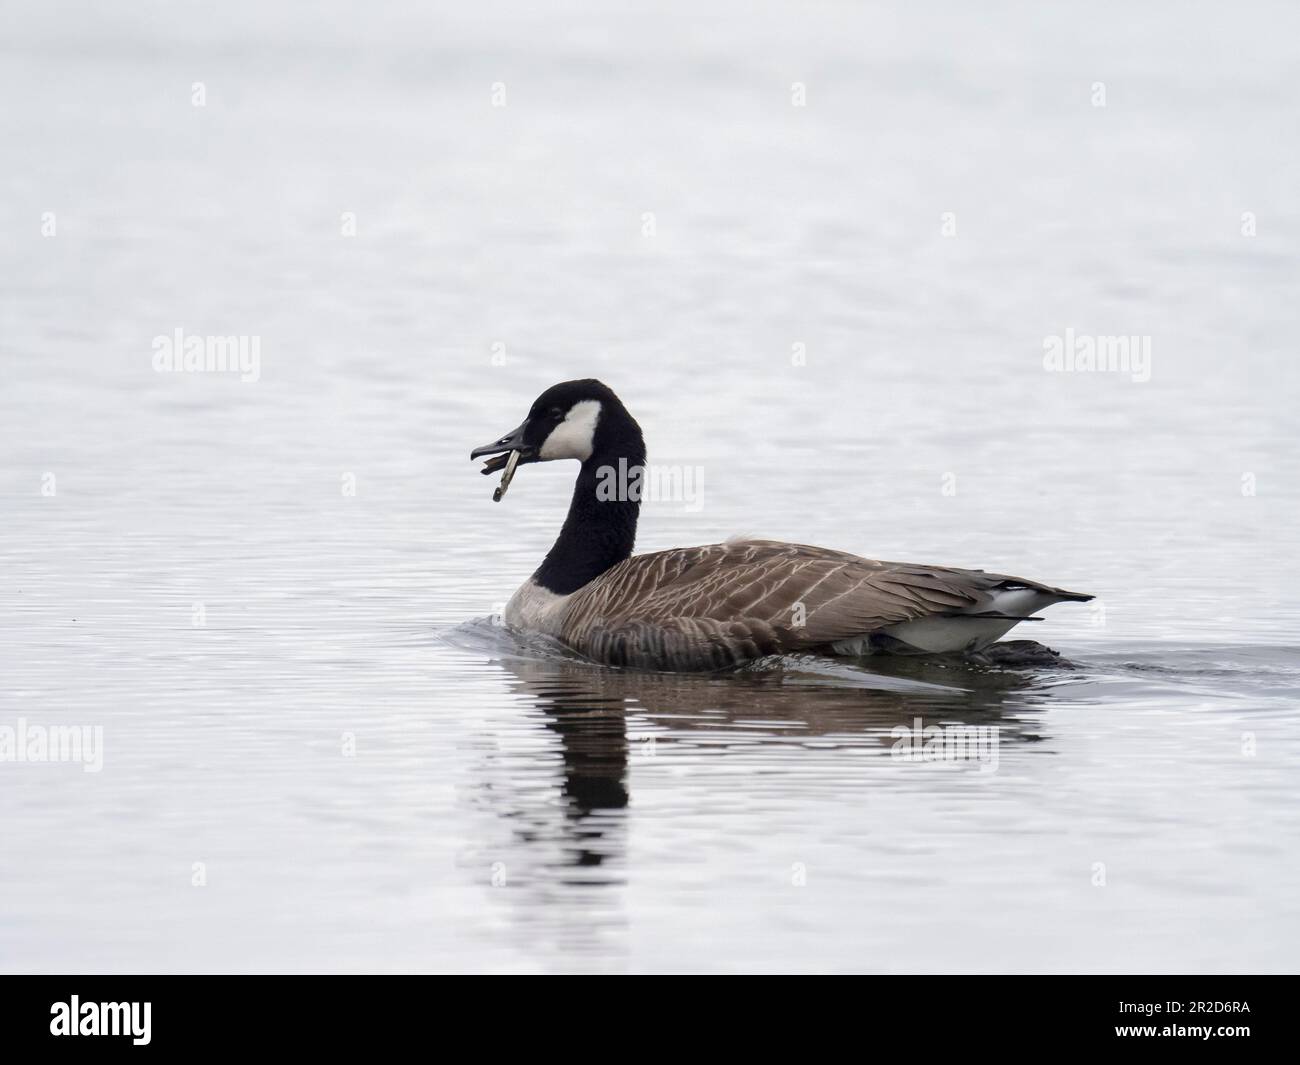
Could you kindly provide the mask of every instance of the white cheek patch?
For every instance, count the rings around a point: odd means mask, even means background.
[[[594,445],[594,433],[603,407],[598,399],[577,402],[569,411],[565,420],[555,427],[543,443],[539,451],[539,457],[543,460],[554,460],[572,458],[584,461],[591,456]]]

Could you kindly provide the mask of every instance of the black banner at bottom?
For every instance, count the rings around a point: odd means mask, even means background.
[[[565,1033],[566,1041],[581,1037],[583,1026],[624,1026],[630,1045],[673,1034],[677,1052],[687,1032],[712,1028],[710,1041],[757,1039],[770,1051],[775,1039],[810,1050],[831,1034],[853,1029],[866,1036],[922,1046],[928,1051],[941,1046],[1071,1051],[1132,1046],[1181,1053],[1199,1045],[1217,1053],[1294,1051],[1295,977],[869,976],[854,981],[826,1000],[824,988],[782,988],[774,994],[752,984],[717,999],[682,997],[718,993],[683,988],[648,996],[603,977],[598,985],[549,989],[451,981],[434,976],[13,976],[0,978],[0,1027],[7,1052],[43,1053],[68,1047],[90,1052],[111,1049],[134,1053],[287,1049],[331,1052],[402,1050],[415,1038],[435,1051],[475,1038],[470,1026],[489,1018],[481,1033],[485,1053],[511,1041],[551,1055],[559,1025],[579,1027]],[[818,995],[816,1002],[800,1002],[801,993]]]

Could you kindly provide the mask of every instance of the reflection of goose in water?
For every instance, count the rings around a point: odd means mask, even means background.
[[[484,753],[463,796],[490,820],[461,860],[479,871],[502,870],[507,890],[491,893],[516,936],[542,952],[616,960],[629,933],[623,890],[635,876],[638,862],[662,860],[662,847],[691,834],[670,823],[680,817],[726,818],[728,808],[753,816],[811,801],[849,802],[860,809],[876,789],[931,787],[930,767],[899,764],[890,757],[891,729],[915,722],[998,726],[1003,749],[1041,739],[1039,710],[1053,694],[1040,675],[974,668],[961,661],[871,658],[872,674],[844,662],[818,657],[775,659],[725,675],[638,672],[597,666],[542,638],[517,636],[488,618],[442,630],[440,641],[496,668],[512,695],[508,729],[494,724],[474,744]],[[951,771],[979,774],[971,762]],[[635,837],[635,816],[649,820]],[[546,737],[542,751],[533,738]]]
[[[446,630],[441,638],[459,649],[490,657],[505,673],[508,686],[530,699],[560,746],[563,817],[557,823],[554,806],[498,784],[487,793],[490,804],[516,825],[517,838],[526,842],[561,838],[571,866],[593,867],[622,854],[626,825],[623,811],[631,804],[630,764],[684,769],[706,774],[719,766],[705,751],[721,754],[813,744],[822,750],[855,747],[886,758],[894,742],[891,730],[915,722],[998,726],[1001,744],[1042,740],[1036,713],[1053,691],[1036,675],[971,666],[963,661],[924,658],[870,659],[873,673],[815,655],[762,660],[749,669],[723,675],[656,673],[606,669],[576,658],[550,640],[519,637],[486,619]]]
[[[956,661],[910,659],[870,660],[874,673],[814,656],[788,656],[759,660],[753,668],[736,673],[709,675],[610,671],[573,659],[510,654],[496,660],[512,676],[511,686],[530,695],[551,720],[547,723],[568,743],[614,740],[608,716],[666,728],[665,740],[689,739],[690,731],[742,727],[784,739],[838,737],[848,744],[889,745],[891,728],[920,716],[929,720],[997,724],[1012,736],[1038,730],[1006,712],[1010,710],[1034,711],[1052,691],[1031,675],[972,666]],[[583,759],[577,751],[565,758],[566,767],[610,766],[610,759]],[[599,789],[571,787],[569,794],[598,793]],[[582,722],[593,722],[592,731],[585,731]],[[511,639],[509,632],[498,629],[503,639]]]
[[[595,662],[648,669],[715,670],[770,655],[797,652],[860,654],[866,652],[978,653],[1039,610],[1064,601],[1085,602],[1093,597],[1016,577],[941,566],[883,562],[825,548],[763,540],[742,540],[633,556],[646,451],[639,426],[613,391],[597,380],[579,380],[552,386],[534,402],[524,423],[504,437],[472,451],[471,458],[490,456],[482,472],[504,471],[495,499],[502,498],[519,464],[574,458],[581,463],[568,514],[557,540],[536,572],[512,597],[504,618],[514,630],[549,634]]]

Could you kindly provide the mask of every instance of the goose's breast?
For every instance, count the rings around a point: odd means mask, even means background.
[[[518,589],[505,607],[504,620],[508,627],[519,630],[544,633],[555,637],[559,637],[566,615],[566,609],[573,595],[558,595],[530,579]]]

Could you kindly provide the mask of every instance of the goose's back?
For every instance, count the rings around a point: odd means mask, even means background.
[[[560,636],[566,643],[602,663],[661,669],[718,669],[768,654],[810,649],[861,636],[898,623],[929,616],[977,610],[992,600],[991,592],[1009,581],[1047,593],[1061,592],[1032,582],[977,571],[877,561],[825,548],[765,540],[744,540],[631,556],[576,593],[567,607]]]

